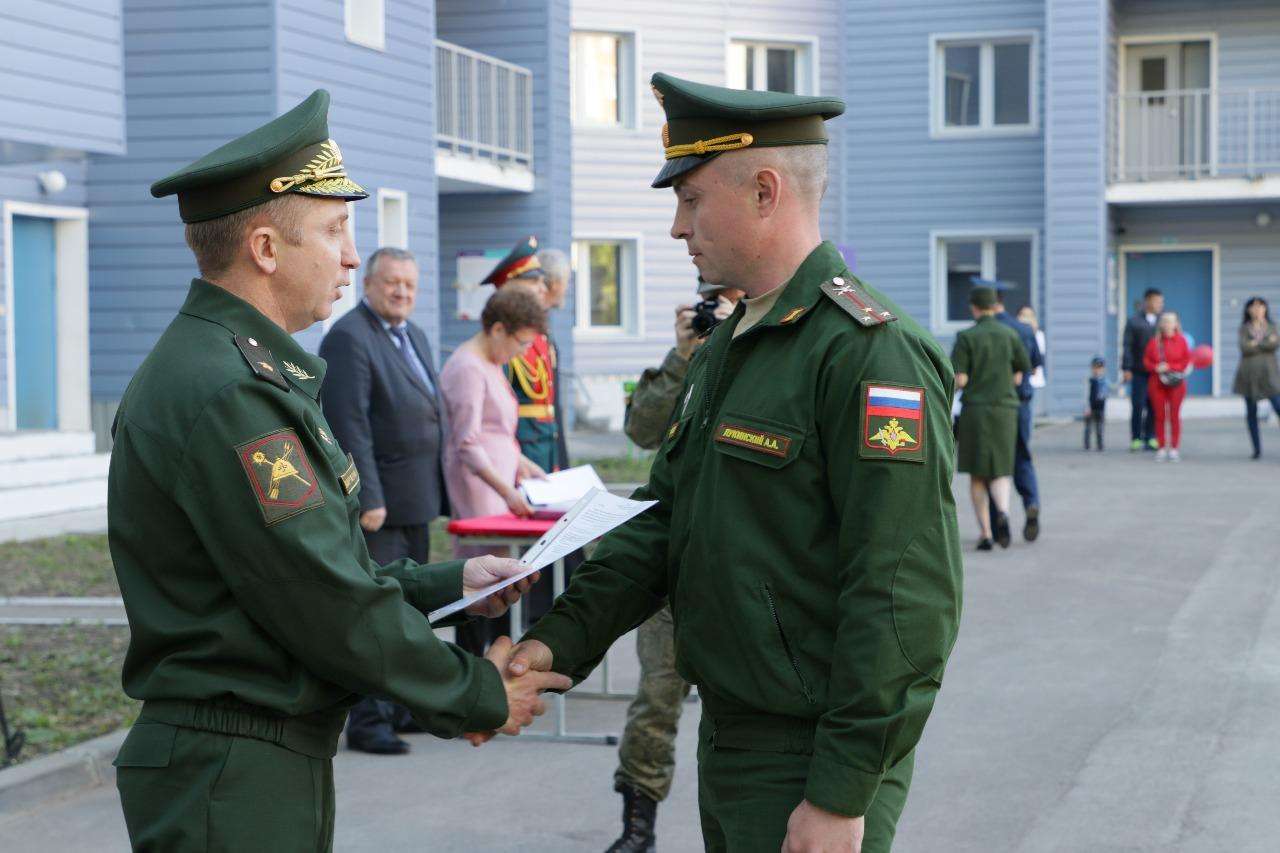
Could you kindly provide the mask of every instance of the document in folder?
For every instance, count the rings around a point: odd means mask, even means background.
[[[519,563],[526,568],[516,575],[477,591],[429,614],[429,620],[435,622],[466,608],[490,595],[515,583],[609,532],[657,503],[656,501],[637,501],[616,496],[599,489],[593,489],[585,495],[523,555]]]

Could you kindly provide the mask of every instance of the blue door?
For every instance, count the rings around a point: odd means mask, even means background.
[[[1165,308],[1178,314],[1185,334],[1190,342],[1214,344],[1212,300],[1212,253],[1208,251],[1164,251],[1158,252],[1131,252],[1126,254],[1126,289],[1130,301],[1139,300],[1146,289],[1154,287],[1162,291],[1165,297]],[[1212,368],[1194,371],[1188,382],[1188,393],[1194,395],[1212,395]]]
[[[57,428],[57,410],[55,221],[50,219],[15,216],[12,223],[16,384],[17,429],[51,430]]]

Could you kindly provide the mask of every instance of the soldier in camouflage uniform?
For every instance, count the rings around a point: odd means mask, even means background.
[[[640,680],[636,696],[630,705],[619,751],[619,765],[615,773],[615,789],[624,796],[623,832],[610,848],[607,853],[641,853],[653,847],[657,805],[669,795],[675,768],[675,740],[683,703],[691,688],[676,672],[673,623],[669,605],[641,625],[637,632],[637,652],[640,664]],[[660,367],[645,369],[627,405],[624,429],[629,438],[644,449],[656,449],[661,443],[679,397],[690,360],[704,339],[693,330],[693,306],[680,306],[676,312],[676,346],[669,351]],[[703,299],[719,299],[718,319],[729,315],[743,294],[738,290],[704,282],[697,291]]]

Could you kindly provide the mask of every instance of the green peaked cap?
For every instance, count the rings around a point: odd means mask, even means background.
[[[231,141],[150,186],[152,195],[158,198],[177,193],[182,221],[189,223],[210,220],[258,205],[290,192],[321,197],[355,200],[367,198],[369,194],[347,176],[339,147],[329,136],[327,117],[331,97],[326,90],[318,89],[299,105],[257,129]]]
[[[651,186],[657,188],[669,187],[675,178],[694,169],[726,151],[754,148],[827,143],[824,121],[843,114],[846,105],[838,98],[793,95],[786,93],[732,89],[693,82],[659,72],[651,77],[651,87],[668,119],[662,130],[662,141],[666,162]]]

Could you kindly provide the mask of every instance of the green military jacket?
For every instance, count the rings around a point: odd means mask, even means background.
[[[505,692],[496,667],[436,638],[424,614],[461,596],[462,562],[427,567],[405,559],[380,568],[371,561],[359,525],[358,477],[353,461],[337,444],[317,402],[326,363],[303,350],[285,331],[229,291],[197,278],[182,308],[136,373],[117,411],[109,479],[109,542],[132,633],[123,673],[124,690],[136,699],[202,701],[304,720],[333,755],[346,712],[358,695],[386,696],[406,705],[424,727],[443,738],[502,725],[507,716]]]
[[[678,401],[690,361],[681,355],[675,347],[668,352],[659,368],[648,368],[641,375],[626,407],[623,432],[638,446],[645,449],[656,449],[662,442],[665,430],[670,421],[673,409]]]
[[[993,316],[980,316],[974,325],[959,332],[954,345],[951,359],[954,372],[967,374],[969,378],[962,392],[962,402],[966,405],[986,405],[1007,408],[1018,408],[1017,386],[1010,381],[1011,373],[1031,371],[1030,359],[1016,331],[1000,322]]]
[[[962,567],[951,482],[955,457],[948,412],[954,379],[946,356],[925,331],[851,276],[835,246],[824,242],[803,262],[770,312],[753,328],[732,339],[744,310],[741,304],[696,353],[648,483],[635,496],[660,503],[605,538],[549,613],[528,634],[552,648],[555,669],[578,680],[586,676],[616,638],[640,623],[670,598],[675,624],[678,671],[720,710],[806,718],[817,725],[805,796],[819,807],[850,816],[865,814],[885,772],[913,751],[932,706],[959,623]],[[902,319],[852,317],[819,288],[839,278]]]

